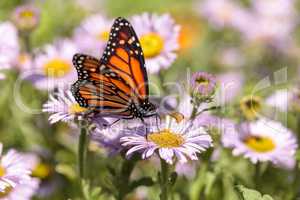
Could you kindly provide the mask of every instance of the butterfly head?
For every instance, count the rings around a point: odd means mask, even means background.
[[[145,103],[144,101],[140,107],[139,111],[142,117],[150,117],[156,115],[157,115],[157,107],[155,105],[148,101],[145,101]]]

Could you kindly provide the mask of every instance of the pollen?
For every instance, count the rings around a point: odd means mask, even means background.
[[[70,63],[67,60],[59,58],[55,58],[47,62],[44,66],[44,72],[47,76],[52,77],[62,77],[69,73],[71,71],[72,67]]]
[[[107,41],[109,38],[109,31],[103,31],[101,32],[100,32],[97,38],[102,41]]]
[[[274,142],[271,138],[267,137],[255,136],[251,136],[247,138],[244,141],[247,146],[253,150],[257,152],[264,153],[269,152],[275,149],[276,146]]]
[[[183,137],[179,134],[175,133],[168,129],[164,129],[164,130],[157,132],[152,133],[148,135],[148,139],[153,142],[159,146],[163,148],[169,148],[180,147],[184,142],[185,141]]]
[[[77,103],[75,103],[69,106],[69,113],[74,114],[78,114],[83,112],[87,110],[86,108],[82,107]]]
[[[0,192],[0,198],[3,198],[7,196],[13,189],[13,187],[8,183],[7,182],[3,182],[3,188]]]
[[[163,49],[164,45],[164,41],[162,37],[159,35],[155,33],[144,34],[140,39],[140,41],[145,57],[148,58],[154,57],[160,54]]]
[[[4,176],[5,174],[5,170],[1,165],[0,167],[0,177]]]

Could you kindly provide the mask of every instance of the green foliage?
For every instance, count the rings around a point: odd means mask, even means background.
[[[259,192],[257,190],[249,189],[241,185],[237,185],[239,186],[236,186],[236,188],[238,192],[240,195],[240,200],[273,200],[273,198],[269,195],[263,195]]]

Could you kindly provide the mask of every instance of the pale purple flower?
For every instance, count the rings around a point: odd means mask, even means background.
[[[257,121],[248,123],[243,123],[237,127],[236,131],[226,132],[222,137],[223,146],[227,147],[232,148],[232,152],[234,156],[241,155],[249,159],[253,163],[270,161],[277,166],[290,169],[294,167],[295,163],[295,158],[294,158],[297,147],[297,140],[294,134],[280,123],[276,121],[269,120],[269,119],[262,118]]]
[[[37,88],[47,90],[45,89],[52,90],[55,88],[65,88],[75,81],[77,77],[76,75],[76,71],[72,63],[72,58],[75,53],[77,53],[77,47],[69,40],[66,39],[62,40],[58,40],[55,44],[51,45],[46,45],[40,52],[36,54],[34,61],[33,60],[34,67],[30,69],[23,72],[23,78],[32,81]]]
[[[49,100],[43,105],[43,109],[41,110],[44,112],[50,113],[50,115],[49,119],[50,123],[56,123],[60,121],[67,122],[71,122],[77,117],[78,117],[82,116],[85,111],[87,111],[87,109],[79,106],[72,94],[70,90],[65,90],[59,89],[57,92],[49,96]]]
[[[221,105],[232,102],[241,92],[243,85],[244,79],[242,75],[240,73],[236,72],[230,72],[218,75],[217,75],[216,79],[217,79],[219,87],[218,90],[215,95],[217,100],[216,101],[220,103]]]
[[[211,94],[215,91],[216,87],[216,77],[211,74],[204,72],[197,72],[193,74],[191,80],[191,87],[194,93],[206,96]]]
[[[233,27],[237,26],[245,21],[246,21],[247,16],[243,9],[237,4],[233,1],[229,0],[205,0],[205,1],[199,3],[200,9],[200,14],[207,18],[210,23],[217,29],[227,27]]]
[[[228,68],[236,68],[240,67],[244,65],[245,61],[244,55],[241,53],[239,49],[235,48],[227,48],[221,51],[219,56],[218,57],[218,61],[220,64],[221,65]]]
[[[40,19],[40,10],[36,7],[32,5],[21,5],[23,6],[18,6],[13,13],[12,19],[15,24],[18,28],[18,29],[22,31],[26,31],[31,30],[38,26]]]
[[[176,173],[180,176],[183,176],[190,180],[193,180],[191,179],[195,178],[196,174],[197,166],[195,162],[189,162],[185,163],[177,163],[175,167],[175,169]]]
[[[178,40],[180,28],[171,17],[169,14],[158,15],[154,14],[145,13],[141,15],[132,16],[131,21],[132,25],[136,32],[139,38],[142,47],[146,62],[146,68],[149,73],[156,73],[163,69],[168,68],[173,63],[177,56],[176,52],[179,48]]]
[[[110,126],[103,127],[101,123],[96,123],[96,127],[91,133],[91,137],[92,141],[96,142],[100,147],[104,147],[104,148],[108,153],[110,155],[116,155],[116,154],[121,152],[124,148],[121,144],[120,139],[121,138],[125,136],[130,136],[131,134],[135,134],[139,135],[144,136],[146,135],[146,131],[145,127],[140,124],[136,119],[132,122],[122,121],[117,123]],[[113,123],[115,122],[110,122]]]
[[[3,69],[12,68],[14,63],[17,58],[19,54],[20,49],[17,30],[13,24],[9,22],[3,22],[1,23],[0,24],[0,36],[1,34],[0,41],[0,70]]]
[[[133,134],[129,136],[125,136],[120,139],[122,145],[128,148],[126,155],[129,156],[136,152],[140,152],[144,160],[150,157],[156,152],[157,152],[160,158],[164,159],[167,163],[172,164],[175,158],[181,163],[185,163],[189,160],[198,160],[197,154],[203,152],[208,148],[212,146],[212,140],[203,127],[193,126],[191,121],[182,120],[178,123],[173,117],[167,116],[165,121],[160,123],[159,128],[155,125],[149,127],[147,136]]]
[[[18,185],[9,192],[6,196],[1,198],[1,200],[31,200],[32,198],[32,196],[34,196],[38,189],[40,182],[37,178],[32,178],[29,180],[25,180],[22,184]]]
[[[295,7],[295,1],[291,0],[271,0],[261,1],[257,0],[252,2],[252,7],[248,11],[250,17],[246,22],[241,24],[238,28],[241,32],[245,38],[249,43],[257,42],[274,46],[285,50],[288,46],[292,44],[292,40],[291,35],[296,25],[297,21],[297,17]]]
[[[81,52],[82,53],[89,54],[99,58],[101,57],[109,38],[109,34],[113,21],[99,14],[94,15],[90,16],[83,21],[79,27],[75,29],[73,38],[78,47]]]
[[[276,108],[280,111],[282,112],[286,112],[288,109],[290,101],[291,103],[292,97],[292,92],[287,89],[280,89],[282,90],[277,90],[266,99],[266,105]]]
[[[30,199],[34,192],[38,186],[38,180],[30,177],[30,175],[35,163],[34,163],[31,155],[27,154],[20,153],[15,150],[11,149],[4,155],[2,151],[3,146],[0,143],[0,191],[2,199],[9,200],[25,200]]]

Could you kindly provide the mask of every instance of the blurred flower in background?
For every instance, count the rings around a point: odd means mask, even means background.
[[[38,179],[30,177],[31,172],[34,167],[35,163],[31,155],[25,154],[20,153],[13,149],[11,149],[5,154],[2,153],[3,147],[2,143],[0,146],[0,199],[13,200],[20,199],[29,200],[34,194],[38,187],[39,183]]]
[[[294,157],[297,147],[297,140],[293,133],[282,125],[281,123],[267,119],[262,118],[263,119],[253,122],[241,124],[237,129],[237,132],[228,132],[224,134],[222,140],[225,147],[233,148],[233,154],[237,156],[238,155],[242,155],[245,157],[250,159],[253,163],[269,161],[278,166],[283,167],[290,169],[294,167],[295,163],[295,159]]]
[[[44,90],[53,90],[54,88],[58,88],[62,87],[65,88],[71,84],[76,81],[76,71],[72,63],[72,58],[74,54],[78,52],[76,45],[70,40],[66,39],[62,40],[58,40],[55,44],[51,44],[47,45],[37,53],[34,59],[34,67],[29,70],[30,71],[26,71],[26,79],[30,80],[38,88]]]
[[[143,51],[146,61],[146,68],[149,73],[156,73],[163,69],[169,68],[176,58],[176,52],[179,48],[178,40],[180,28],[171,17],[170,15],[166,14],[161,15],[145,13],[141,15],[136,15],[132,17],[131,23],[138,35]]]
[[[109,32],[113,22],[114,21],[105,17],[100,14],[97,14],[95,15],[90,16],[83,21],[80,26],[75,29],[73,38],[78,47],[80,52],[87,54],[91,54],[97,58],[101,57],[105,47],[109,38]]]
[[[36,7],[33,5],[21,5],[23,6],[18,6],[13,13],[12,18],[12,20],[18,29],[22,32],[30,31],[37,27],[39,23],[40,19],[40,10]]]
[[[0,41],[0,70],[4,69],[13,68],[13,65],[18,56],[20,49],[17,30],[14,25],[10,22],[4,22],[0,23],[0,36],[1,34]]]

